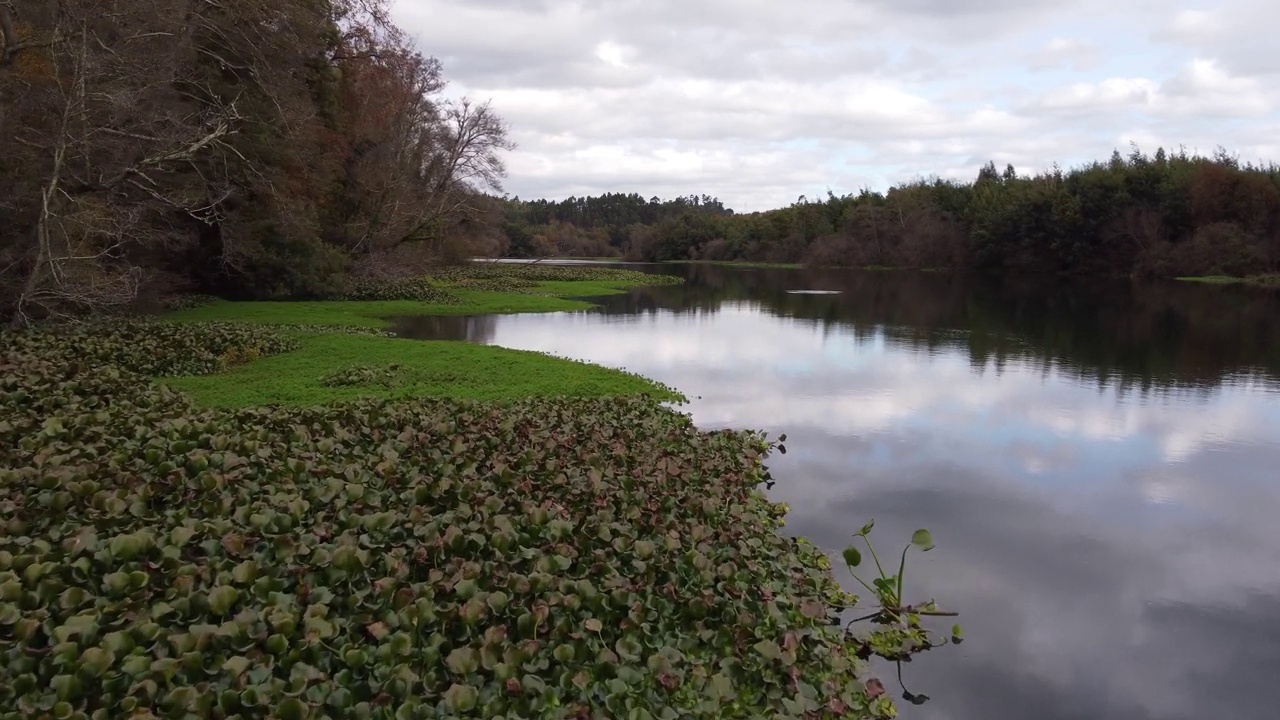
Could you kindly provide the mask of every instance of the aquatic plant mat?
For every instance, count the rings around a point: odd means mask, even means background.
[[[239,302],[202,298],[182,299],[169,303],[172,310],[166,317],[173,320],[386,328],[387,318],[417,315],[459,315],[588,310],[594,305],[574,298],[595,297],[621,293],[632,287],[677,284],[684,282],[681,276],[652,274],[614,268],[574,267],[533,264],[517,265],[481,262],[438,269],[434,274],[417,278],[358,283],[344,298],[303,301],[261,301]]]
[[[319,407],[202,410],[149,376],[213,371],[288,350],[292,340],[252,326],[138,324],[125,328],[0,333],[0,718],[168,717],[625,718],[868,717],[894,711],[879,684],[860,676],[869,647],[832,624],[834,610],[853,601],[833,581],[826,558],[810,545],[777,533],[781,511],[759,492],[771,443],[754,432],[700,432],[683,416],[646,399],[538,400],[499,404],[443,400],[370,400]]]

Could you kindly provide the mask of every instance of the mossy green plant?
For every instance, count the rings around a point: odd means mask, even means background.
[[[264,405],[306,406],[365,397],[403,398],[443,397],[506,401],[532,397],[613,397],[646,395],[665,400],[683,400],[676,391],[630,373],[537,353],[453,341],[422,341],[355,334],[300,335],[298,350],[232,368],[226,372],[167,379],[168,384],[189,394],[201,404],[225,407]],[[337,376],[369,375],[370,382],[334,382]],[[395,381],[372,381],[392,373]]]

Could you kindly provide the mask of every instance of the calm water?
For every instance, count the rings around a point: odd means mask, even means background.
[[[907,687],[933,699],[919,708],[902,703],[902,718],[983,720],[1280,718],[1280,293],[1176,284],[1141,288],[992,287],[942,275],[669,266],[649,270],[688,275],[687,286],[636,290],[592,312],[497,317],[404,319],[399,329],[408,336],[458,339],[554,353],[639,372],[696,397],[687,408],[701,427],[757,428],[788,435],[788,454],[772,457],[775,498],[791,504],[788,529],[837,552],[864,521],[874,517],[880,548],[905,541],[916,527],[930,528],[939,547],[908,562],[907,601],[933,598],[961,613],[967,641],[929,653],[903,668]],[[797,294],[795,290],[828,290],[839,294]]]

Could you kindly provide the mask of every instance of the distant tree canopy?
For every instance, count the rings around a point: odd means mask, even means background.
[[[498,152],[511,147],[506,126],[485,103],[446,100],[440,62],[419,53],[388,17],[388,0],[245,0],[189,3],[184,0],[61,0],[55,3],[0,0],[0,289],[0,312],[19,323],[65,310],[127,303],[149,290],[189,289],[241,297],[308,297],[338,292],[351,274],[384,272],[450,253],[450,244],[465,236],[492,204],[484,192],[498,190],[505,171]]]
[[[517,198],[504,201],[505,220],[503,228],[510,245],[503,250],[516,257],[559,255],[605,257],[620,255],[632,237],[664,221],[687,217],[722,217],[734,214],[716,198],[705,195],[691,195],[670,200],[646,199],[639,194],[607,193],[597,197],[573,197],[560,201],[538,200],[524,201]]]
[[[1159,150],[1151,157],[1134,148],[1127,157],[1115,152],[1108,162],[1026,176],[988,162],[971,183],[931,179],[898,186],[885,193],[867,192],[812,200],[802,197],[785,209],[737,215],[716,201],[644,201],[637,195],[608,195],[555,202],[508,201],[506,228],[512,251],[528,254],[613,254],[646,261],[697,259],[799,262],[817,265],[969,268],[1002,272],[1158,277],[1219,274],[1245,275],[1277,272],[1280,267],[1280,167],[1243,164],[1222,150],[1209,157]]]

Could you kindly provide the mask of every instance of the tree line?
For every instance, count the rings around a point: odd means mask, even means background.
[[[1116,151],[1108,162],[1095,162],[1065,171],[1059,167],[1033,176],[1019,175],[1011,166],[1002,171],[989,162],[970,183],[928,178],[897,186],[884,193],[868,191],[819,199],[800,198],[790,206],[765,212],[735,213],[718,204],[713,208],[648,202],[647,207],[670,207],[670,211],[637,221],[637,215],[596,210],[575,215],[559,210],[561,204],[509,203],[507,233],[511,251],[532,254],[583,254],[582,235],[594,238],[596,253],[646,261],[693,260],[739,260],[835,266],[980,269],[1000,272],[1143,277],[1266,274],[1280,270],[1280,166],[1243,163],[1221,149],[1209,157],[1161,149],[1149,156],[1135,147],[1126,158]],[[617,208],[622,195],[564,201],[572,208]]]
[[[572,197],[560,201],[508,199],[501,202],[502,253],[517,257],[545,256],[552,255],[607,257],[620,255],[635,228],[649,226],[689,214],[703,214],[722,217],[734,214],[718,198],[707,195],[687,195],[665,201],[655,196],[647,200],[638,193],[606,193],[600,196]]]
[[[468,235],[476,234],[505,173],[500,151],[512,148],[506,125],[486,103],[446,99],[441,62],[419,52],[389,17],[387,0],[0,0],[0,299],[0,311],[18,324],[71,309],[131,304],[141,295],[185,290],[248,298],[311,297],[337,293],[353,275],[407,272],[433,258],[463,253]]]

